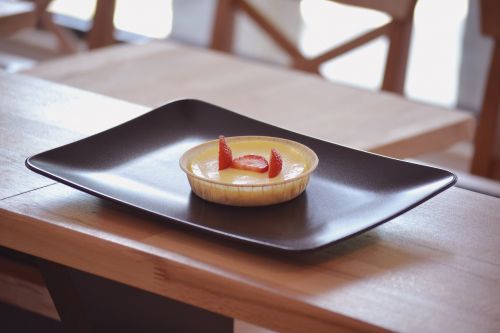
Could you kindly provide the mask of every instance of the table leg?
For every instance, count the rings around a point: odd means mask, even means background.
[[[153,294],[106,279],[51,262],[39,259],[38,263],[65,329],[69,332],[198,332],[233,332],[233,322],[231,318],[220,315],[189,305]]]

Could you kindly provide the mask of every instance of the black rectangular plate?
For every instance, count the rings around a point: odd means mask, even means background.
[[[447,171],[388,158],[315,139],[263,123],[199,100],[186,99],[172,102],[123,124],[92,136],[28,158],[25,163],[29,169],[65,184],[99,197],[113,200],[166,218],[165,222],[182,224],[251,243],[289,251],[313,250],[360,233],[387,221],[418,205],[454,184],[457,177]],[[257,208],[242,208],[219,205],[204,201],[191,192],[187,179],[179,166],[179,157],[189,148],[200,143],[217,138],[221,134],[226,136],[247,135],[264,135],[291,139],[309,146],[319,156],[319,166],[312,176],[306,192],[294,200],[282,204]]]

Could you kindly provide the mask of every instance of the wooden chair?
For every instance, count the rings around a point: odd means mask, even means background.
[[[60,53],[75,53],[79,50],[77,38],[69,31],[55,24],[50,13],[46,10],[53,0],[44,0],[22,1],[16,1],[0,2],[0,37],[7,37],[24,28],[39,26],[50,32],[57,38]],[[113,44],[115,40],[113,36],[114,30],[113,20],[116,2],[115,0],[97,0],[96,7],[91,27],[86,37],[87,47],[92,49]]]
[[[78,49],[76,39],[71,33],[53,22],[51,15],[46,9],[52,0],[44,0],[22,1],[14,1],[0,2],[0,37],[7,37],[24,28],[39,26],[52,33],[57,38],[60,53],[75,53]]]
[[[484,35],[493,37],[494,45],[483,101],[478,123],[474,145],[474,153],[471,168],[471,173],[485,177],[500,180],[500,72],[500,2],[497,0],[481,0],[480,6],[481,22],[481,30]]]
[[[343,54],[384,35],[388,37],[390,44],[388,55],[386,61],[382,90],[403,94],[413,17],[416,0],[335,0],[336,2],[383,11],[392,17],[392,21],[366,33],[311,59],[305,57],[291,41],[265,16],[261,13],[247,0],[218,0],[216,16],[212,38],[211,47],[218,50],[230,52],[232,47],[235,15],[236,11],[240,10],[246,14],[260,27],[266,32],[273,41],[292,58],[292,68],[318,73],[321,64],[331,59]]]

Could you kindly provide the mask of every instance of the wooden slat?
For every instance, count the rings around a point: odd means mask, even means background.
[[[235,0],[217,0],[217,7],[214,19],[212,36],[210,44],[210,47],[216,50],[230,52],[232,48],[234,35],[235,19],[235,15],[237,8]]]
[[[481,21],[482,33],[493,38],[494,45],[491,57],[488,75],[480,114],[474,144],[474,155],[472,160],[471,171],[473,174],[498,180],[500,180],[500,99],[499,95],[500,87],[500,30],[498,22],[500,18],[500,2],[489,0],[481,0]]]
[[[295,62],[302,60],[303,62],[305,60],[300,52],[296,46],[269,20],[261,13],[250,3],[244,0],[237,0],[238,4],[241,9],[259,26],[264,30],[275,43],[290,55]]]
[[[484,95],[482,109],[479,118],[475,141],[474,155],[472,160],[471,173],[478,175],[493,178],[495,169],[494,164],[499,162],[494,160],[498,157],[498,151],[500,143],[500,97],[499,93],[500,89],[500,41],[497,41],[494,46],[486,88]],[[500,174],[496,179],[500,180]]]
[[[392,24],[392,22],[375,29],[368,32],[351,40],[324,53],[310,60],[316,65],[314,66],[318,66],[328,60],[348,52],[359,46],[375,39],[390,32]]]
[[[500,39],[500,25],[498,19],[500,16],[500,2],[496,0],[480,0],[480,18],[481,30],[483,34],[487,36],[491,36],[495,38]]]
[[[386,59],[384,75],[382,86],[383,90],[397,93],[404,95],[405,82],[406,78],[407,66],[411,36],[413,24],[413,18],[411,17],[404,21],[393,21],[391,25],[391,30],[388,35],[390,42],[388,53]]]
[[[220,0],[218,4],[211,44],[212,48],[228,52],[232,50],[235,21],[235,12],[239,9],[246,14],[284,51],[290,56],[292,68],[319,74],[319,65],[364,44],[382,35],[389,37],[390,42],[382,86],[382,90],[403,94],[406,75],[406,68],[413,22],[413,14],[417,0],[403,0],[399,1],[383,0],[370,1],[360,0],[343,0],[338,2],[365,8],[375,9],[386,13],[391,16],[392,22],[383,26],[373,29],[359,36],[312,59],[306,58],[297,47],[265,14],[261,12],[248,0]]]
[[[116,1],[114,0],[98,0],[96,3],[95,13],[93,18],[92,27],[87,37],[87,42],[90,49],[101,47],[113,44],[115,42],[114,35],[114,17]]]

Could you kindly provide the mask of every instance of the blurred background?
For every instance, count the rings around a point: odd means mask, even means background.
[[[458,106],[475,112],[480,108],[482,86],[487,67],[491,44],[488,38],[480,36],[477,0],[419,0],[415,8],[413,34],[412,33],[405,94],[408,98],[447,107]],[[255,0],[251,1],[276,21],[278,25],[299,47],[305,56],[313,56],[368,30],[388,22],[391,18],[385,13],[323,0],[275,0],[271,1]],[[115,34],[118,40],[136,43],[144,42],[150,39],[164,39],[169,38],[200,46],[207,46],[210,40],[216,2],[212,0],[117,0],[113,22],[117,30]],[[382,81],[384,61],[388,46],[387,38],[381,37],[345,55],[321,65],[321,74],[327,79],[369,89],[379,89]],[[38,61],[57,56],[54,37],[49,33],[32,29],[24,29],[0,44],[0,66],[9,71],[18,71],[33,65]],[[235,43],[235,54],[279,64],[286,64],[288,57],[245,16],[241,15],[238,19]],[[89,30],[95,10],[96,0],[53,0],[48,7],[56,24],[84,33]],[[471,88],[460,87],[461,76],[467,75],[469,81],[477,74],[478,79]],[[470,46],[464,38],[467,27],[477,40]],[[467,47],[473,48],[477,63],[463,54]],[[472,73],[461,73],[461,66],[474,66]],[[0,0],[4,2],[14,2],[10,0]]]
[[[23,72],[45,61],[73,53],[86,52],[91,48],[117,42],[130,43],[145,43],[152,40],[173,40],[199,47],[210,47],[217,15],[217,0],[125,0],[107,1],[85,0],[36,0],[27,4],[33,7],[34,3],[45,8],[49,19],[8,34],[0,35],[0,68],[9,72]],[[480,0],[417,0],[411,23],[412,27],[403,93],[408,99],[448,108],[458,108],[477,115],[481,109],[492,47],[492,38],[482,35],[480,27]],[[313,58],[333,47],[340,46],[369,31],[385,26],[392,18],[384,12],[358,6],[347,5],[348,1],[306,0],[247,0],[283,33],[306,58]],[[353,50],[321,64],[318,71],[325,79],[370,90],[379,90],[382,86],[385,62],[389,48],[389,40],[383,35]],[[292,60],[248,15],[237,13],[232,52],[239,56],[280,66],[290,65]],[[473,142],[464,142],[445,151],[417,157],[422,161],[465,172],[469,172],[473,150]],[[99,15],[109,16],[113,31],[113,40],[99,40],[99,31],[92,37],[99,42],[94,46],[89,40],[96,18],[96,6],[100,3],[104,8]],[[10,8],[27,3],[19,0],[0,0],[0,15],[8,15]],[[357,0],[353,3],[370,3],[370,1]]]

